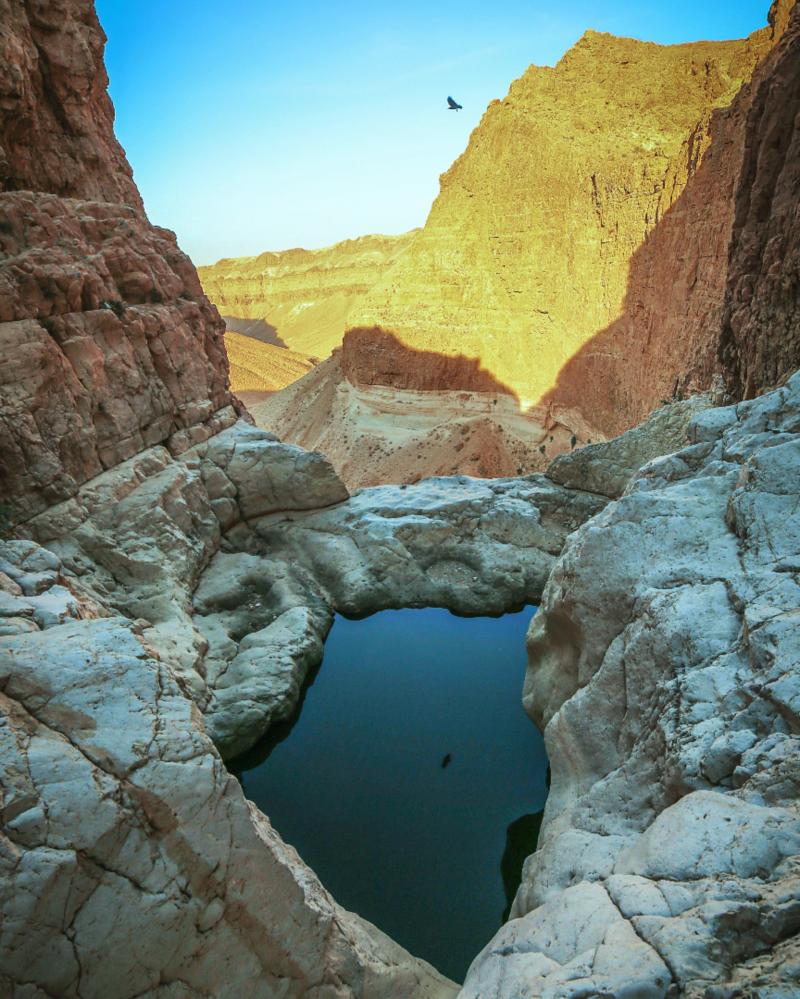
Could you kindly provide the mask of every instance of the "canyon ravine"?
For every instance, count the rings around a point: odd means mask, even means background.
[[[259,429],[230,389],[222,322],[172,233],[150,225],[115,133],[103,60],[104,37],[90,0],[0,0],[0,515],[0,791],[0,992],[20,999],[215,996],[511,999],[788,997],[800,993],[800,753],[800,378],[797,368],[800,7],[775,4],[771,27],[748,51],[763,58],[737,114],[746,153],[734,178],[735,208],[718,356],[722,384],[661,407],[618,437],[566,452],[539,474],[481,479],[458,475],[350,491],[327,458]],[[476,957],[463,985],[454,984],[337,902],[243,792],[225,764],[294,708],[336,611],[354,617],[387,608],[441,606],[463,615],[496,614],[534,602],[542,605],[529,632],[524,706],[546,738],[553,777],[538,848],[527,860],[510,919]]]

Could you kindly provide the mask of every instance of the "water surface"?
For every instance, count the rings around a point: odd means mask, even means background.
[[[534,849],[541,810],[545,802],[547,761],[542,738],[520,705],[525,665],[524,635],[534,608],[496,618],[458,618],[441,609],[386,611],[358,621],[337,617],[325,647],[324,662],[311,681],[295,720],[279,727],[234,766],[247,794],[267,814],[284,839],[294,845],[341,905],[364,916],[410,950],[456,980],[462,980],[472,959],[498,928],[517,885],[522,858]]]

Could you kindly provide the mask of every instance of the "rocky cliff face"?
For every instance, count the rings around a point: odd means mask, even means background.
[[[662,399],[708,388],[719,374],[734,397],[743,398],[775,385],[799,364],[798,315],[796,116],[800,107],[797,83],[800,10],[788,3],[774,6],[770,16],[777,44],[756,72],[752,82],[742,88],[730,106],[714,113],[708,128],[708,149],[683,192],[632,258],[622,314],[598,333],[565,365],[547,400],[567,408],[578,407],[606,434],[617,434],[642,418]]]
[[[730,390],[737,398],[749,398],[787,376],[800,362],[800,135],[797,122],[800,111],[800,8],[795,7],[791,19],[786,22],[784,39],[754,83],[746,125],[746,137],[740,182],[736,194],[720,353]]]
[[[414,480],[405,445],[376,436],[372,417],[343,397],[349,393],[368,400],[367,410],[381,409],[380,399],[393,389],[401,412],[403,392],[429,393],[432,410],[453,391],[510,396],[528,420],[516,420],[510,449],[507,421],[481,429],[482,449],[497,459],[483,464],[497,473],[541,470],[557,450],[622,433],[668,399],[711,388],[723,378],[735,396],[769,388],[799,362],[796,310],[794,133],[797,21],[791,23],[792,0],[774,3],[767,28],[744,41],[664,47],[589,32],[553,70],[533,67],[513,85],[506,99],[490,106],[464,154],[442,178],[442,189],[425,226],[385,277],[357,301],[330,386],[317,377],[304,383],[312,395],[305,424],[288,396],[275,398],[256,418],[295,443],[324,448],[351,485],[377,480],[372,443],[381,450],[380,472],[389,482]],[[451,469],[483,474],[463,451],[442,449],[434,424],[412,433],[418,475]],[[331,439],[314,414],[323,399],[335,400],[328,423],[338,425]],[[760,355],[749,377],[738,372],[746,351]],[[755,283],[764,285],[761,311],[749,307]]]
[[[0,5],[0,165],[0,191],[28,190],[43,191],[68,197],[125,203],[141,210],[142,203],[125,156],[113,133],[114,111],[107,93],[108,80],[103,61],[105,38],[92,4],[70,2],[52,3],[47,0],[1,0]]]
[[[198,272],[205,292],[226,319],[229,329],[285,346],[295,351],[319,358],[326,358],[333,348],[340,345],[355,302],[374,285],[415,237],[414,231],[400,236],[365,236],[319,250],[292,249],[282,252],[267,252],[255,257],[224,259],[211,266],[201,267]]]
[[[797,995],[800,985],[800,884],[797,861],[800,854],[798,618],[800,551],[797,486],[800,463],[800,373],[783,388],[749,403],[701,412],[689,428],[689,446],[642,468],[621,497],[572,535],[549,580],[528,637],[529,665],[523,702],[544,732],[553,776],[537,852],[528,859],[510,920],[474,962],[462,992],[464,999],[528,996],[764,997]]]
[[[2,4],[0,91],[0,342],[3,360],[0,381],[0,485],[6,519],[21,520],[70,495],[86,480],[146,447],[182,433],[197,437],[215,413],[230,405],[221,320],[202,292],[194,267],[177,246],[174,234],[148,224],[125,157],[113,134],[113,116],[102,59],[104,37],[91,4],[77,0],[57,5],[32,1]]]
[[[473,359],[525,407],[540,401],[553,388],[566,361],[622,314],[628,289],[631,260],[674,207],[690,180],[701,168],[710,141],[709,128],[715,110],[728,106],[774,42],[769,27],[741,42],[703,43],[666,47],[589,32],[553,69],[532,67],[512,85],[506,99],[491,104],[464,153],[442,178],[440,192],[424,228],[384,281],[363,298],[351,317],[354,325],[380,328],[396,337],[397,348],[371,376],[376,383],[391,384],[414,378],[414,353],[419,350]],[[726,236],[712,205],[705,205],[720,249],[724,252]],[[359,345],[355,337],[345,345],[358,365]]]

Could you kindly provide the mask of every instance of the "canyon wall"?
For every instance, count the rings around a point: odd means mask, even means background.
[[[506,99],[491,104],[464,152],[446,174],[425,226],[378,282],[354,303],[341,350],[326,368],[254,411],[259,424],[295,443],[324,450],[351,487],[445,472],[505,474],[543,470],[557,452],[623,432],[670,399],[713,388],[743,397],[773,385],[800,362],[797,326],[796,180],[793,163],[797,20],[790,23],[793,0],[778,0],[770,10],[768,27],[741,41],[699,43],[667,47],[590,32],[552,69],[532,67],[513,84]],[[451,393],[463,393],[467,441],[457,437],[447,447],[436,419],[420,424],[421,412],[450,411]],[[749,350],[758,371],[739,374],[741,356]],[[516,411],[510,423],[502,397],[510,398]],[[749,308],[752,295],[764,297],[762,309]],[[308,393],[306,414],[298,406],[299,392]],[[472,440],[487,459],[473,462]]]
[[[345,241],[320,250],[291,249],[281,252],[266,252],[254,257],[230,258],[198,269],[204,291],[226,319],[228,328],[320,359],[328,356],[333,348],[340,345],[354,304],[376,282],[413,240],[417,230],[398,236],[371,235]]]
[[[376,353],[349,336],[344,347],[351,367],[378,384],[401,384],[423,376],[415,368],[415,352],[422,350],[452,357],[464,354],[516,397],[523,409],[542,400],[555,385],[566,362],[621,315],[629,288],[631,260],[674,209],[689,181],[702,169],[715,111],[728,106],[773,44],[773,29],[767,28],[742,41],[697,43],[666,47],[588,31],[554,68],[531,67],[512,85],[505,100],[492,102],[462,155],[442,177],[441,188],[425,226],[388,275],[363,298],[351,315],[353,327],[379,327],[396,338],[396,350],[376,365]],[[726,249],[725,219],[717,219],[716,203],[724,199],[724,190],[705,206],[717,254]],[[673,301],[682,303],[683,289],[677,287]],[[583,412],[591,422],[594,413],[587,405]],[[707,312],[718,294],[708,294]]]
[[[0,307],[0,485],[5,519],[22,520],[69,496],[86,480],[154,443],[169,441],[177,434],[208,435],[202,426],[231,404],[220,316],[203,294],[194,267],[178,247],[173,233],[149,225],[123,152],[113,135],[113,115],[102,58],[105,39],[90,2],[55,4],[32,1],[2,4],[0,91]]]
[[[580,407],[606,434],[618,433],[644,417],[662,399],[708,388],[718,375],[735,398],[749,397],[778,383],[800,364],[798,285],[797,157],[798,65],[800,58],[800,11],[791,4],[774,5],[770,19],[781,38],[728,108],[716,110],[709,124],[707,152],[682,193],[632,258],[623,313],[593,337],[566,364],[545,400],[566,407]]]
[[[800,129],[797,122],[800,109],[800,9],[795,7],[781,44],[755,82],[748,113],[741,179],[736,195],[721,344],[721,358],[731,392],[738,398],[749,398],[786,377],[800,364],[800,171]]]

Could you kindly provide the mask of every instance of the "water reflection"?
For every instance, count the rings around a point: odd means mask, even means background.
[[[295,846],[341,905],[360,914],[454,979],[462,978],[470,962],[498,928],[501,913],[516,889],[523,852],[535,839],[530,820],[545,806],[547,761],[542,738],[520,706],[525,665],[524,636],[534,608],[497,618],[457,618],[442,610],[386,611],[356,622],[337,617],[325,647],[325,661],[304,690],[302,707],[289,722],[276,726],[260,744],[233,765],[247,794],[270,818],[282,837]]]

